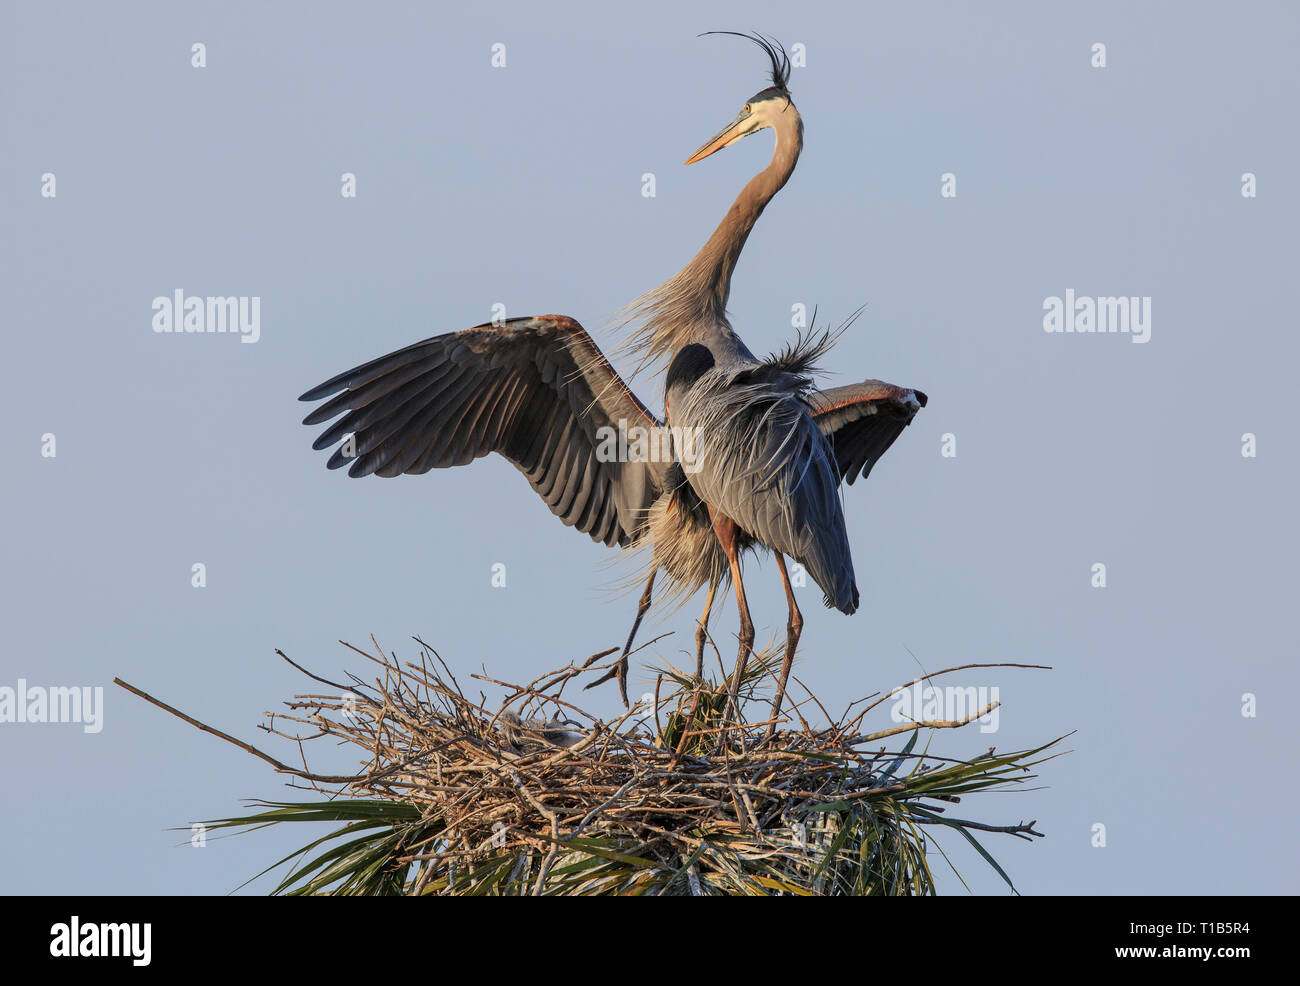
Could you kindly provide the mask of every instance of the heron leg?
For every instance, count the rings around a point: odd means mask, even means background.
[[[789,614],[787,629],[787,641],[777,688],[767,729],[767,735],[771,736],[775,728],[775,721],[779,715],[799,638],[803,625],[803,620],[791,586],[783,555],[778,552],[774,552],[788,604]]]
[[[622,700],[625,708],[629,707],[626,686],[626,680],[628,664],[628,655],[631,650],[633,641],[643,618],[651,603],[653,586],[657,568],[652,569],[639,602],[636,616],[622,653],[618,661],[600,678],[585,686],[584,690],[588,690],[613,678],[617,679]]]
[[[728,704],[734,714],[738,712],[738,696],[740,684],[754,640],[754,629],[750,616],[742,580],[737,547],[737,527],[734,521],[710,507],[709,511],[715,533],[727,557],[736,594],[740,620],[739,653],[730,684]]]
[[[717,585],[716,583],[711,583],[708,589],[704,610],[697,626],[695,637],[697,649],[697,679],[703,680],[703,659],[704,649],[708,636],[708,625]]]

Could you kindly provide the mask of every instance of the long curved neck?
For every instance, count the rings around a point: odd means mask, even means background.
[[[791,103],[778,117],[774,129],[776,136],[774,154],[768,166],[746,184],[710,238],[688,266],[699,279],[697,283],[706,293],[720,317],[724,315],[730,291],[732,275],[739,256],[753,227],[766,206],[788,181],[794,170],[803,146],[803,125],[797,110]]]
[[[687,265],[667,281],[636,299],[622,311],[620,325],[633,327],[629,337],[618,350],[637,359],[634,375],[661,359],[668,358],[690,343],[702,342],[721,351],[729,350],[743,357],[753,357],[731,329],[725,315],[732,275],[741,250],[763,209],[791,177],[802,148],[802,121],[792,103],[777,117],[775,149],[770,165],[747,183],[706,244]]]

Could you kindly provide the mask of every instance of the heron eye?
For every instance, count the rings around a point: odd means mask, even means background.
[[[748,103],[745,104],[743,112],[749,115],[752,111],[752,104]]]

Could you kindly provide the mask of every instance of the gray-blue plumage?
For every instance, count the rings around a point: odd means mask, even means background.
[[[695,342],[679,351],[667,373],[667,423],[675,436],[683,435],[678,452],[689,485],[704,502],[735,522],[748,537],[799,562],[823,591],[825,604],[847,614],[857,611],[859,597],[838,489],[840,479],[831,446],[818,426],[806,398],[812,379],[801,371],[812,368],[803,358],[761,361],[725,353],[720,361],[707,346]]]

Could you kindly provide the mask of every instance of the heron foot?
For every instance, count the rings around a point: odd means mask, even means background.
[[[612,679],[616,679],[619,687],[621,698],[625,708],[629,708],[626,683],[628,664],[628,655],[626,650],[610,669],[598,679],[585,686],[583,690],[589,690]]]

